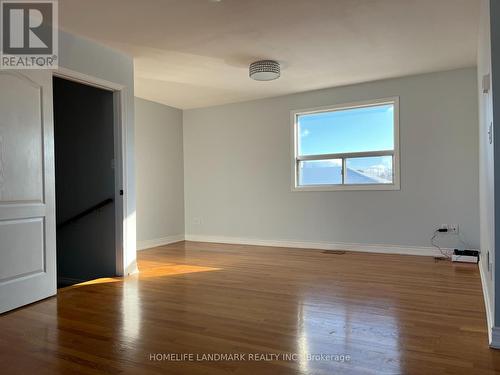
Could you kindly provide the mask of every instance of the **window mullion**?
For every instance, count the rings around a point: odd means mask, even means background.
[[[342,185],[344,185],[346,181],[346,159],[344,156],[342,159]]]
[[[382,151],[372,151],[360,152],[340,153],[328,154],[306,155],[299,155],[295,158],[300,161],[317,160],[339,159],[346,158],[368,157],[385,156],[390,156],[394,155],[394,150],[384,150]]]

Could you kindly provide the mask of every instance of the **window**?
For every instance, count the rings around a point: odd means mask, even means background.
[[[393,98],[297,111],[292,111],[293,139],[293,190],[399,190],[399,98]]]

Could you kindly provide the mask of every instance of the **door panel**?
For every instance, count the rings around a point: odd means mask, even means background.
[[[13,72],[0,72],[0,313],[56,294],[54,178],[54,167],[52,101],[52,73],[43,71],[31,71]]]
[[[0,263],[0,282],[9,280],[10,281],[33,274],[45,272],[45,254],[43,228],[43,218],[34,218],[11,221],[0,221],[0,236],[2,243],[2,260]],[[19,259],[23,260],[21,263]]]
[[[42,137],[43,131],[42,110],[42,87],[22,75],[6,74],[0,74],[0,86],[12,95],[2,95],[0,103],[1,122],[0,130],[0,202],[10,202],[31,201],[42,202],[43,188],[43,141]]]

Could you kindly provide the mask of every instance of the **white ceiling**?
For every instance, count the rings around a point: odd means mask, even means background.
[[[135,66],[135,90],[136,96],[184,109],[241,101],[380,79],[475,65],[479,6],[479,0],[220,0],[59,0],[60,23],[63,28],[133,55]],[[248,79],[248,64],[262,58],[277,59],[282,65],[282,76],[278,81],[258,82]]]

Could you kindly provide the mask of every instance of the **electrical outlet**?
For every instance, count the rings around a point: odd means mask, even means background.
[[[193,220],[193,224],[198,225],[202,224],[203,222],[202,218],[198,217],[194,217]]]

